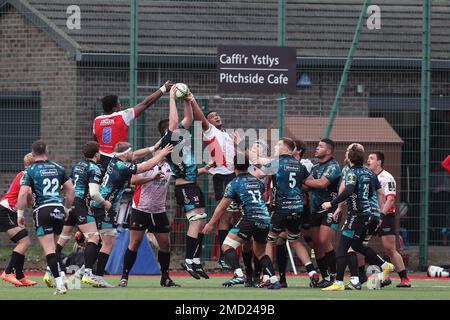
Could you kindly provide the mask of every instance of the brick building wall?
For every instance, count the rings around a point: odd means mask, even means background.
[[[76,103],[76,65],[74,61],[69,59],[64,49],[14,9],[10,8],[8,12],[0,14],[0,74],[0,91],[5,92],[30,91],[39,91],[41,98],[41,119],[29,119],[29,121],[41,121],[41,138],[48,143],[51,159],[62,164],[67,167],[74,155],[75,144],[72,138],[77,129],[75,109]],[[0,172],[0,190],[2,195],[7,189],[10,183],[17,172]],[[11,135],[11,147],[14,147],[14,137]],[[27,123],[23,123],[23,129],[25,135]],[[27,222],[31,228],[32,224],[31,217]]]
[[[57,43],[49,38],[47,34],[36,27],[23,16],[11,8],[9,13],[0,15],[0,31],[2,40],[0,42],[0,68],[2,75],[0,82],[0,90],[9,92],[20,91],[39,91],[41,98],[41,119],[32,119],[41,122],[41,138],[48,143],[52,160],[68,165],[73,155],[74,143],[72,137],[77,128],[75,115],[76,97],[76,64]],[[60,139],[64,136],[68,139]]]

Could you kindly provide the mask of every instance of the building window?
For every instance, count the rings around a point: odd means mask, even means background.
[[[41,104],[40,93],[35,91],[31,92],[10,92],[0,91],[0,143],[2,150],[0,153],[0,171],[20,171],[23,167],[23,158],[26,153],[31,152],[31,144],[40,137],[40,120]]]

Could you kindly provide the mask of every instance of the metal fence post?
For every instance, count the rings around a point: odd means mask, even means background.
[[[429,198],[429,172],[430,128],[430,65],[431,43],[431,0],[424,0],[423,5],[423,27],[422,48],[423,58],[422,56],[421,90],[421,150],[420,157],[421,161],[420,174],[421,187],[420,194],[420,259],[419,264],[422,269],[428,264],[428,232]]]
[[[129,106],[132,107],[137,104],[137,73],[138,51],[138,0],[131,0],[130,7],[131,11],[130,24],[130,48],[129,71]],[[130,125],[129,136],[129,140],[133,146],[133,148],[137,149],[137,125],[134,120]]]
[[[278,46],[285,46],[286,21],[286,0],[279,0],[278,3]],[[277,103],[278,107],[277,118],[277,124],[279,129],[279,133],[280,137],[284,137],[285,123],[285,93],[278,93]]]

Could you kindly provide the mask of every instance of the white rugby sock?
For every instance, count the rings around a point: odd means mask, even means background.
[[[311,270],[308,274],[309,278],[310,277],[317,273],[314,269],[312,272]]]
[[[56,278],[55,277],[56,287],[59,288],[64,287],[64,282],[62,277],[61,276]]]
[[[277,276],[274,276],[270,277],[270,283],[274,284],[274,283],[278,282],[278,280]]]

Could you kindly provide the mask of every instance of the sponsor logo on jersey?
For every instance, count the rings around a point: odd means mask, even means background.
[[[44,170],[40,170],[40,175],[43,176],[54,176],[58,174],[58,171],[55,169],[42,169]]]
[[[259,189],[259,187],[260,187],[258,183],[247,183],[245,184],[246,188],[251,189]]]
[[[395,191],[396,187],[395,188],[395,183],[393,182],[388,182],[388,190],[391,191]]]
[[[100,126],[104,126],[113,125],[115,123],[114,119],[104,119],[100,122]]]

